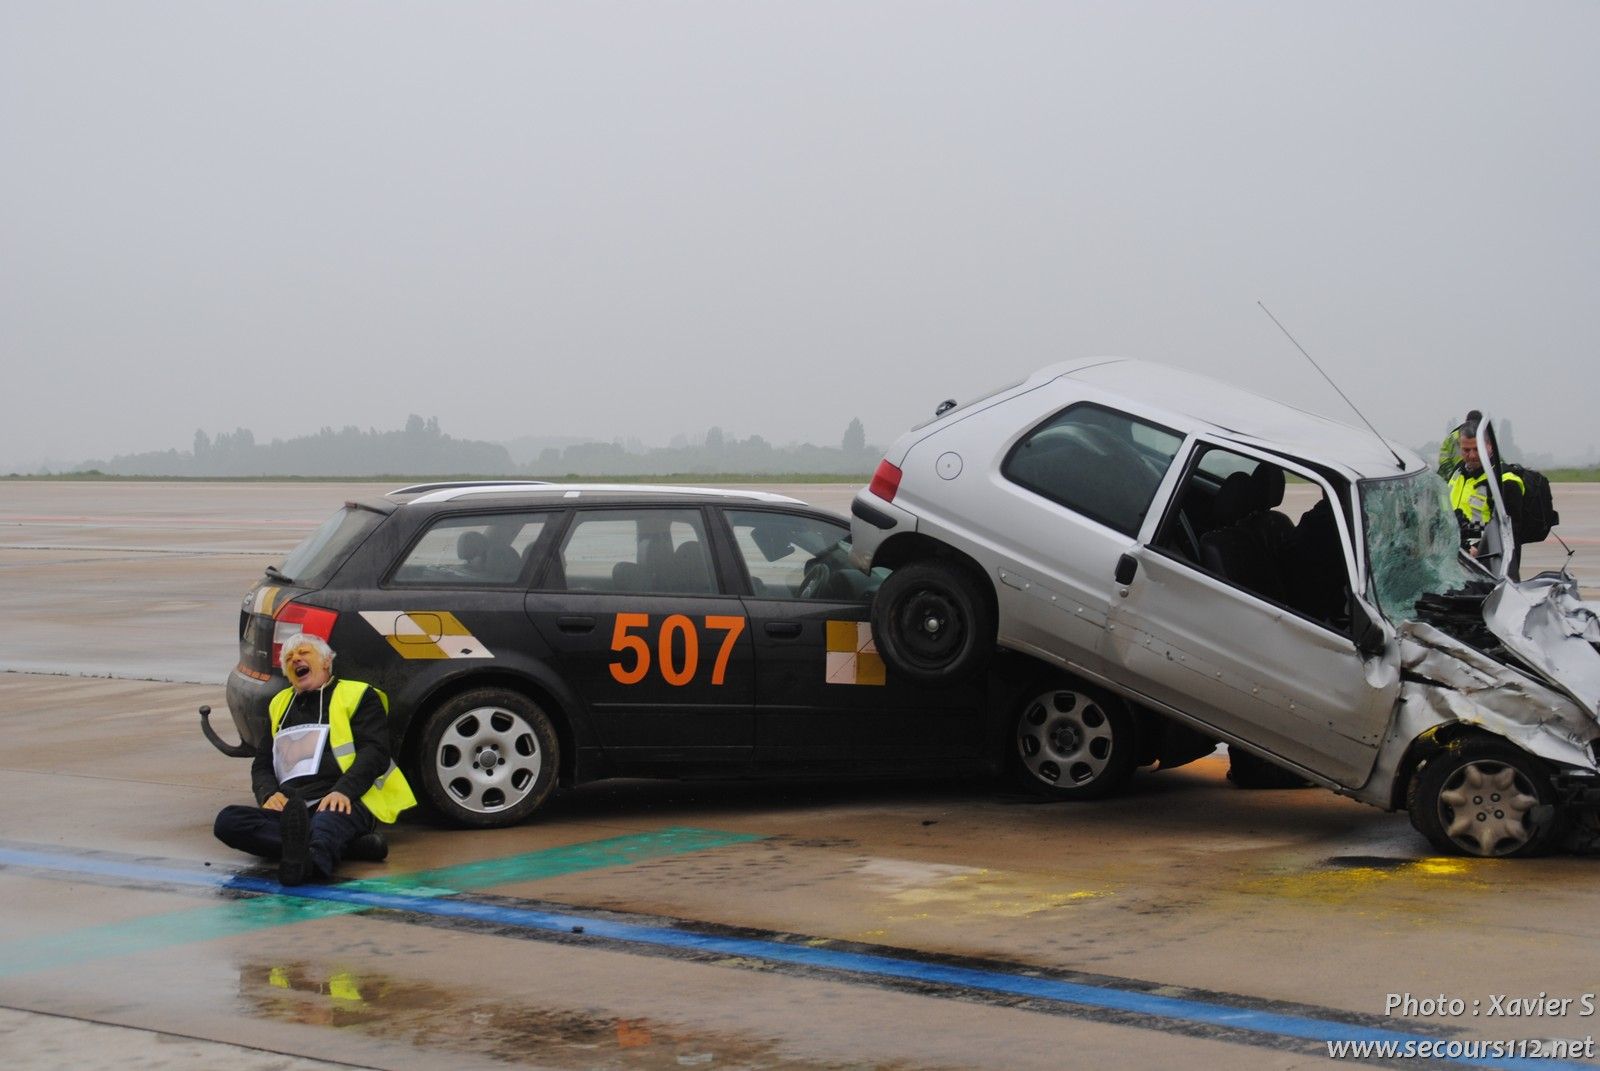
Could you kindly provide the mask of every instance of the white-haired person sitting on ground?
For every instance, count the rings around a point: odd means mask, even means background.
[[[252,763],[252,785],[259,807],[229,805],[216,815],[215,837],[231,847],[279,862],[279,881],[286,886],[330,878],[343,857],[381,862],[387,855],[387,844],[379,828],[416,803],[412,790],[391,757],[385,696],[369,684],[332,677],[333,651],[322,638],[303,633],[284,644],[280,661],[290,685],[272,698],[269,713],[272,747],[259,750]]]

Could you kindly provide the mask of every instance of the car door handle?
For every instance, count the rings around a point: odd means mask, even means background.
[[[1114,577],[1117,584],[1126,585],[1132,582],[1136,575],[1138,566],[1137,560],[1132,555],[1124,553],[1119,559],[1116,566]]]
[[[770,636],[792,638],[800,636],[803,628],[799,622],[780,622],[767,622],[764,627],[766,633]]]
[[[559,630],[564,633],[571,634],[585,634],[593,631],[596,625],[596,621],[593,617],[577,616],[563,616],[558,618],[556,623]]]

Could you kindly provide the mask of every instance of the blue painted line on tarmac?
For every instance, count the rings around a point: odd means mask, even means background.
[[[98,857],[5,848],[0,848],[0,864],[85,875],[191,886],[223,888],[237,876],[224,871],[213,874]]]
[[[879,954],[829,949],[756,938],[724,936],[579,914],[530,909],[454,896],[443,897],[428,887],[385,892],[353,883],[286,888],[270,879],[241,874],[214,874],[117,860],[0,848],[0,864],[156,883],[195,886],[296,898],[352,908],[405,912],[629,944],[746,958],[830,972],[938,985],[1310,1041],[1442,1043],[1445,1039],[1348,1023],[1018,973],[920,961]],[[1593,1070],[1594,1065],[1550,1059],[1453,1060],[1458,1066],[1555,1071]]]
[[[363,905],[315,900],[291,895],[254,895],[172,912],[0,941],[0,979],[40,971],[58,970],[114,957],[154,952],[180,945],[223,938],[366,910]],[[630,864],[761,840],[759,835],[683,827],[670,827],[649,832],[575,843],[416,872],[345,882],[340,888],[412,896],[448,896],[481,889]],[[144,886],[163,883],[207,891],[227,890],[233,881],[234,869],[214,870],[198,866],[155,865],[135,857],[55,849],[0,841],[0,863],[40,867],[60,874],[66,858],[80,859],[76,876]]]

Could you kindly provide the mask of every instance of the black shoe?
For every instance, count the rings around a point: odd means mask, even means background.
[[[374,862],[381,862],[386,859],[388,852],[387,840],[381,832],[375,831],[357,836],[345,847],[345,857],[350,860]]]
[[[279,882],[285,886],[297,886],[305,882],[311,871],[311,864],[309,852],[309,812],[304,800],[292,796],[285,804],[280,817],[281,843],[281,856],[279,868]]]

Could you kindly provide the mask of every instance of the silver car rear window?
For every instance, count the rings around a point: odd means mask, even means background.
[[[1030,432],[1012,450],[1001,467],[1004,476],[1023,487],[1128,535],[1136,535],[1164,476],[1184,439],[1180,433],[1118,411],[1092,404],[1078,404],[1063,411]]]

